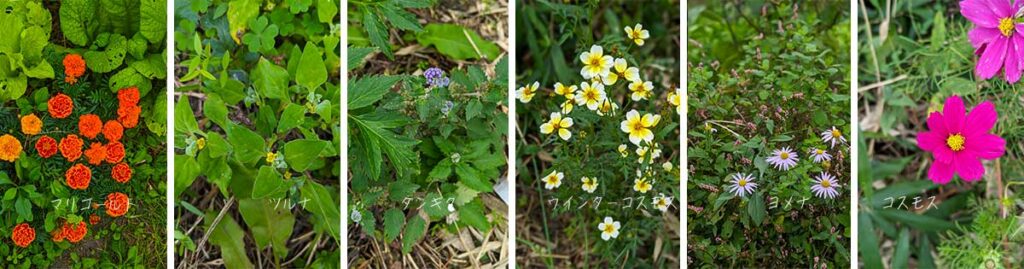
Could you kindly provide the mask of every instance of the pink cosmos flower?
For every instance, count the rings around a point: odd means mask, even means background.
[[[932,153],[935,159],[928,173],[928,178],[938,184],[947,184],[956,173],[965,181],[977,181],[986,173],[980,159],[995,159],[1001,157],[1005,150],[1005,141],[1000,137],[989,132],[993,127],[998,116],[993,104],[987,100],[976,107],[967,114],[961,97],[953,95],[947,99],[942,112],[932,112],[927,120],[928,130],[917,134],[918,147]]]
[[[1024,69],[1024,24],[1014,22],[1018,12],[1024,5],[1024,1],[1018,0],[1011,4],[1011,0],[965,0],[960,2],[961,14],[976,26],[967,34],[972,45],[976,50],[975,54],[981,57],[976,66],[976,73],[985,80],[997,75],[1001,69],[1005,70],[1004,75],[1007,82],[1014,83],[1020,79],[1022,69]]]

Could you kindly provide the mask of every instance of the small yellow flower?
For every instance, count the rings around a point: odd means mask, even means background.
[[[293,175],[290,170],[286,171],[285,172],[283,175],[285,180],[289,180]]]
[[[266,162],[269,163],[273,163],[277,156],[277,153],[273,152],[267,152],[266,155]]]
[[[561,184],[562,179],[564,178],[564,174],[561,172],[556,171],[552,171],[548,176],[544,177],[545,188],[549,190],[559,187]]]
[[[637,80],[639,81],[634,81],[629,84],[628,87],[632,92],[631,99],[634,101],[647,100],[651,96],[653,88],[653,84],[649,81],[645,82]]]
[[[605,217],[603,222],[599,223],[598,227],[601,232],[601,238],[606,241],[612,238],[616,238],[619,234],[619,230],[621,226],[620,222],[614,220],[610,217]]]
[[[548,122],[541,125],[540,128],[542,134],[548,134],[557,132],[558,136],[567,141],[571,138],[571,132],[567,129],[573,125],[573,119],[568,117],[563,117],[561,113],[557,112],[552,112],[550,118]]]
[[[196,145],[199,150],[201,150],[205,148],[206,144],[206,139],[202,137],[201,137],[196,141]]]
[[[593,193],[595,191],[598,184],[596,180],[596,178],[587,177],[583,177],[581,178],[582,184],[582,189],[587,192],[589,193]]]
[[[523,103],[529,103],[532,99],[536,93],[539,86],[539,82],[534,82],[533,84],[529,84],[519,88],[516,92],[516,97]]]
[[[613,112],[617,111],[618,107],[618,105],[613,102],[608,98],[606,98],[604,102],[603,101],[599,107],[598,106],[597,114],[600,116],[610,115]]]
[[[559,82],[554,85],[555,93],[556,94],[564,97],[568,99],[572,99],[577,90],[578,89],[576,85],[574,85],[566,86]]]
[[[654,135],[651,128],[657,125],[660,121],[660,115],[645,114],[642,118],[636,110],[632,110],[626,114],[626,120],[622,121],[619,128],[624,132],[629,134],[629,141],[639,146],[641,141],[645,141],[649,143],[653,141]]]
[[[645,39],[648,39],[650,37],[648,31],[644,29],[642,25],[638,23],[633,27],[626,26],[625,29],[628,38],[632,40],[639,46],[643,46],[645,43]]]
[[[580,59],[584,65],[581,71],[581,75],[586,79],[598,78],[607,76],[612,66],[614,61],[612,56],[604,55],[602,47],[594,44],[588,52],[584,52],[580,55]]]
[[[563,115],[567,115],[573,111],[574,107],[574,103],[575,101],[571,99],[566,99],[560,106],[561,108],[561,112]]]
[[[646,193],[652,189],[652,185],[645,179],[647,178],[638,178],[634,180],[634,185],[633,190],[642,193]]]
[[[581,84],[582,92],[574,97],[577,105],[586,105],[587,108],[591,110],[597,110],[599,105],[607,98],[606,93],[604,89],[604,85],[597,83],[592,84],[585,82]]]
[[[654,143],[654,149],[652,150],[647,146],[641,146],[637,148],[635,152],[638,156],[638,163],[642,163],[647,159],[646,155],[648,152],[652,152],[650,159],[647,164],[653,164],[655,159],[659,158],[662,152],[660,148],[657,147],[658,144]]]
[[[636,67],[628,67],[626,60],[622,58],[617,58],[619,59],[615,59],[612,71],[606,76],[601,79],[605,85],[614,85],[620,78],[624,78],[628,81],[636,81],[640,80],[639,73],[639,69]]]
[[[683,108],[681,105],[681,97],[682,95],[681,88],[676,88],[675,91],[669,93],[667,97],[668,102],[672,105],[676,107],[677,113],[681,114],[680,115],[684,114],[683,112]]]
[[[671,197],[666,197],[663,193],[659,193],[659,195],[655,197],[652,203],[657,209],[663,212],[667,211],[671,203],[672,199]]]

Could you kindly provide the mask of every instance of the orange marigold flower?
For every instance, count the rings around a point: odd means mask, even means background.
[[[61,139],[59,144],[59,148],[62,154],[69,162],[73,162],[77,160],[81,155],[84,143],[77,135],[73,134],[68,134],[65,138]]]
[[[60,242],[64,241],[65,235],[65,230],[63,227],[59,227],[50,232],[52,237],[51,237],[53,242]]]
[[[125,183],[130,180],[132,175],[132,171],[128,164],[122,162],[117,164],[112,168],[111,175],[113,179],[120,183]]]
[[[24,134],[30,135],[34,135],[38,134],[41,130],[42,126],[42,121],[33,113],[31,113],[22,117],[21,117],[20,121],[21,125],[21,129]]]
[[[80,55],[76,54],[67,54],[63,60],[63,64],[65,69],[65,74],[66,76],[65,81],[70,84],[75,84],[78,78],[84,75],[86,66],[84,59]]]
[[[91,169],[81,164],[76,164],[68,169],[65,174],[66,182],[69,187],[73,189],[79,190],[83,190],[87,189],[91,180]]]
[[[118,121],[122,124],[124,128],[133,128],[138,125],[138,120],[141,109],[138,105],[131,105],[129,106],[122,106],[118,108]]]
[[[119,106],[123,107],[128,106],[136,106],[138,103],[140,98],[140,94],[137,87],[133,86],[131,87],[122,89],[118,91],[117,96],[119,102]]]
[[[58,146],[56,140],[46,135],[42,135],[37,141],[35,146],[36,150],[40,157],[44,158],[48,158],[55,154],[58,149]]]
[[[26,223],[21,223],[13,229],[11,237],[15,244],[20,247],[25,248],[33,241],[35,240],[36,235],[35,230]]]
[[[108,195],[106,200],[104,204],[106,208],[106,212],[109,216],[114,217],[118,217],[122,216],[127,212],[130,207],[129,199],[127,195],[119,192],[115,192]]]
[[[95,139],[98,134],[102,131],[104,125],[101,119],[97,115],[93,114],[87,114],[80,117],[78,126],[82,135],[90,139]]]
[[[50,114],[53,118],[62,119],[67,117],[71,114],[74,107],[73,100],[68,96],[60,93],[50,98],[47,103],[48,105],[48,110]]]
[[[115,141],[107,144],[106,147],[106,161],[111,164],[115,164],[121,162],[125,155],[125,150],[123,144],[119,142]]]
[[[106,159],[107,151],[105,146],[101,143],[97,142],[92,142],[90,148],[85,151],[86,158],[88,163],[92,165],[98,165],[102,163]]]
[[[91,225],[95,225],[99,223],[100,221],[100,216],[96,215],[97,214],[92,214],[90,217],[89,221]]]
[[[77,224],[70,224],[66,222],[62,230],[63,235],[68,241],[72,243],[76,243],[80,241],[84,238],[88,231],[86,224],[83,220]]]
[[[6,134],[0,137],[0,160],[11,162],[14,162],[20,155],[23,149],[21,144],[19,140],[10,134]]]
[[[123,126],[118,122],[114,120],[110,120],[105,123],[103,127],[103,131],[102,132],[105,138],[109,141],[116,141],[120,140],[123,134]]]

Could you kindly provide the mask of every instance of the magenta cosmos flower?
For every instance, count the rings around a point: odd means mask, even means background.
[[[967,181],[973,181],[980,180],[985,171],[980,159],[995,159],[1001,157],[1005,150],[1005,141],[1000,137],[988,132],[993,128],[998,116],[993,104],[988,101],[983,102],[967,114],[962,100],[959,96],[952,96],[947,99],[942,112],[932,112],[927,120],[928,131],[918,133],[917,140],[919,147],[933,154],[935,160],[928,173],[929,179],[938,184],[947,184],[952,178],[955,173]]]
[[[961,14],[977,26],[967,34],[972,45],[976,49],[975,54],[981,56],[976,66],[976,73],[985,80],[997,75],[1001,69],[1005,69],[1004,76],[1009,83],[1014,83],[1019,80],[1024,63],[1024,24],[1014,22],[1017,12],[1024,5],[1024,1],[1018,0],[1011,4],[1010,0],[965,0],[960,2]]]

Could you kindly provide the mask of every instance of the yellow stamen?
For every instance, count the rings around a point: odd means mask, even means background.
[[[957,134],[950,135],[947,139],[947,146],[952,150],[956,152],[956,151],[960,151],[964,149],[965,139],[960,133],[955,133]]]
[[[607,233],[612,233],[614,232],[614,228],[613,225],[609,224],[605,224],[604,232]]]
[[[826,180],[822,180],[820,184],[822,187],[827,188],[831,187],[831,185],[830,181]]]
[[[1012,18],[1001,18],[998,27],[1001,33],[1006,37],[1010,37],[1012,34],[1014,30],[1015,26],[1014,22]]]
[[[843,134],[837,129],[833,129],[831,133],[831,134],[833,138],[837,138],[841,136]]]
[[[781,152],[780,155],[780,159],[785,160],[789,158],[789,153],[787,152]]]
[[[747,183],[747,180],[745,179],[740,179],[737,184],[738,185],[741,187],[745,187]]]
[[[821,155],[825,152],[824,151],[820,149],[816,149],[816,153],[817,155]]]

